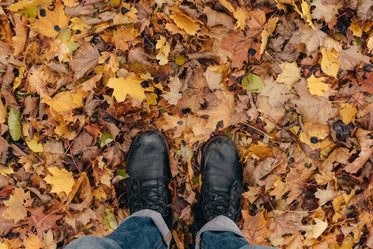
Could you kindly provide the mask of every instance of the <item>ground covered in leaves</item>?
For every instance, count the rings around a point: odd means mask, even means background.
[[[140,132],[152,127],[162,130],[169,140],[171,161],[174,222],[172,232],[174,239],[173,248],[191,248],[190,229],[200,186],[199,165],[201,145],[212,136],[225,135],[233,138],[240,151],[244,169],[243,218],[239,224],[248,241],[253,244],[290,248],[373,248],[373,181],[372,177],[373,79],[373,2],[369,0],[189,0],[128,0],[84,0],[34,0],[26,1],[0,0],[0,80],[1,84],[0,123],[0,248],[62,248],[70,241],[86,234],[103,236],[111,232],[128,213],[122,179],[127,177],[124,161],[132,140]]]

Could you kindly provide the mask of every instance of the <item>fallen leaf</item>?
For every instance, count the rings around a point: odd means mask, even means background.
[[[332,111],[333,111],[331,103],[327,100],[320,97],[315,97],[310,94],[307,88],[305,80],[303,80],[298,83],[294,85],[295,88],[300,97],[299,99],[293,101],[294,104],[296,104],[296,109],[298,113],[302,114],[304,122],[309,122],[322,124],[326,124],[328,120],[331,116]]]
[[[244,222],[242,230],[242,232],[247,240],[250,244],[259,245],[266,245],[267,241],[268,235],[270,232],[267,226],[267,221],[264,217],[264,212],[260,212],[254,216],[249,215],[248,211],[246,210],[242,210],[242,213]]]
[[[370,59],[371,59],[369,56],[363,55],[361,53],[358,46],[353,46],[346,50],[342,50],[339,55],[340,68],[343,70],[352,70],[357,66],[361,64],[369,64]]]
[[[22,133],[21,132],[21,126],[20,115],[20,111],[18,110],[14,110],[12,107],[9,113],[8,120],[9,131],[11,136],[14,141],[18,141],[21,137]]]
[[[325,93],[326,91],[327,93],[329,89],[329,85],[324,83],[323,83],[326,78],[325,77],[321,77],[317,78],[313,75],[311,77],[307,79],[307,86],[311,94],[317,96],[326,96]]]
[[[48,184],[52,185],[52,187],[51,192],[59,194],[63,192],[67,195],[70,193],[75,183],[74,179],[72,175],[72,172],[67,171],[66,169],[62,169],[62,170],[56,167],[49,167],[48,170],[52,175],[47,175],[44,179]]]
[[[340,67],[340,63],[338,59],[339,54],[337,51],[333,50],[331,51],[325,48],[324,47],[321,51],[322,55],[321,64],[321,68],[324,73],[330,76],[332,76],[336,78]]]
[[[107,86],[114,89],[113,95],[116,99],[119,102],[123,102],[126,98],[127,95],[129,95],[133,98],[136,99],[141,102],[145,99],[144,89],[141,85],[142,79],[137,77],[135,74],[132,74],[126,78],[110,78],[108,82]]]
[[[73,68],[74,74],[74,80],[77,80],[81,78],[86,74],[91,72],[96,66],[98,62],[98,59],[100,55],[96,47],[91,45],[90,43],[84,42],[80,47],[75,53],[73,58],[70,63],[72,70]]]
[[[279,65],[282,71],[278,76],[277,81],[277,82],[281,83],[286,84],[287,88],[290,90],[294,84],[298,82],[300,78],[300,69],[297,64],[296,62],[288,63],[289,62],[285,62]]]
[[[27,237],[24,238],[24,243],[25,249],[36,249],[45,248],[45,244],[41,241],[39,237],[33,233],[29,232]]]
[[[170,51],[171,46],[169,44],[164,36],[160,36],[160,38],[157,42],[156,45],[156,49],[159,49],[159,53],[156,55],[156,59],[159,60],[159,65],[166,65],[168,62],[168,58]]]
[[[65,29],[68,25],[68,18],[65,14],[64,10],[64,6],[62,4],[58,4],[53,11],[51,11],[47,8],[43,8],[39,9],[38,19],[34,19],[30,26],[32,30],[43,35],[48,37],[55,38],[61,30]]]
[[[183,12],[176,6],[173,9],[173,14],[172,14],[169,16],[175,23],[178,27],[184,30],[187,34],[191,35],[195,35],[198,30],[200,29],[200,25],[194,20]]]
[[[182,88],[182,83],[178,77],[172,77],[169,79],[169,83],[168,86],[170,89],[170,91],[163,94],[162,95],[167,101],[168,103],[172,105],[176,105],[180,99],[181,99],[182,95],[180,92],[181,86]]]
[[[346,172],[354,174],[355,173],[363,167],[363,166],[373,153],[373,140],[372,138],[371,140],[369,135],[370,131],[366,131],[362,129],[358,129],[356,132],[356,136],[358,139],[360,144],[361,150],[360,154],[359,155],[353,162],[348,164],[344,169]]]
[[[10,196],[9,200],[3,201],[4,205],[8,207],[7,208],[2,214],[3,217],[7,219],[13,219],[14,223],[16,224],[21,220],[22,220],[27,216],[27,212],[26,207],[30,205],[32,202],[31,195],[30,197],[30,192],[25,193],[23,189],[21,188],[15,188],[13,195]]]
[[[56,221],[62,218],[62,215],[48,214],[46,214],[43,210],[45,209],[42,207],[36,207],[34,208],[28,208],[28,210],[31,214],[31,216],[27,218],[28,228],[29,226],[30,232],[32,229],[36,229],[37,233],[39,239],[42,240],[44,233],[45,232],[50,231],[53,229],[57,229],[58,225],[57,227]]]
[[[311,6],[315,6],[315,10],[314,8],[312,12],[312,17],[316,19],[320,19],[324,18],[324,20],[328,23],[332,21],[334,19],[336,19],[340,5],[336,2],[334,2],[338,4],[333,4],[333,2],[331,1],[313,0],[311,4]]]
[[[342,103],[341,105],[340,103],[340,108],[339,112],[341,116],[343,123],[347,125],[352,122],[354,125],[355,123],[355,117],[357,113],[357,108],[348,103]]]

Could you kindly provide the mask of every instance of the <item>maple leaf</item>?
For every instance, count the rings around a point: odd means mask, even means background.
[[[40,102],[48,104],[50,107],[50,111],[54,118],[57,120],[64,122],[70,122],[74,121],[73,118],[73,109],[81,107],[83,107],[83,99],[84,95],[83,92],[79,90],[75,92],[71,91],[66,91],[60,92],[57,94],[52,98],[48,97],[45,98]]]
[[[22,224],[14,224],[16,223],[12,220],[8,219],[3,216],[4,211],[8,210],[6,209],[8,208],[3,206],[1,207],[0,208],[0,236],[4,236],[9,233],[12,229],[20,225]]]
[[[315,97],[310,94],[307,88],[305,80],[302,80],[294,86],[300,97],[298,100],[292,101],[296,106],[297,112],[303,115],[304,122],[310,122],[315,123],[326,124],[328,119],[329,119],[332,112],[332,105],[325,99],[319,97]]]
[[[200,25],[194,20],[183,12],[175,5],[173,9],[173,14],[172,14],[169,16],[175,23],[178,27],[184,30],[185,30],[186,33],[190,35],[195,35],[198,30],[200,29]]]
[[[325,48],[324,47],[321,51],[322,55],[321,66],[322,71],[326,74],[330,76],[332,76],[336,78],[339,70],[340,64],[339,60],[338,59],[339,53],[335,50],[331,50],[331,51]]]
[[[339,110],[341,117],[342,120],[347,126],[351,121],[354,125],[355,123],[355,117],[357,113],[357,108],[348,103],[342,103],[340,106],[341,109]]]
[[[326,78],[325,77],[321,77],[317,78],[313,75],[311,77],[307,79],[307,86],[309,90],[312,95],[321,96],[326,96],[324,92],[327,92],[329,89],[329,85],[323,83]]]
[[[313,52],[317,51],[320,46],[324,46],[325,44],[325,39],[327,38],[327,34],[318,29],[313,30],[305,26],[295,32],[289,41],[289,43],[296,44],[305,44],[306,46],[306,53],[309,57]]]
[[[64,7],[62,4],[58,4],[53,11],[50,11],[47,7],[46,9],[42,8],[41,8],[39,12],[38,19],[35,19],[31,24],[31,29],[43,35],[48,37],[55,38],[61,30],[67,27],[68,25],[68,19],[64,11]]]
[[[208,95],[206,97],[208,104],[207,110],[202,110],[197,113],[200,115],[208,115],[208,121],[206,125],[206,128],[212,131],[218,128],[224,128],[232,125],[231,121],[234,113],[235,113],[234,106],[234,94],[227,90],[217,90],[214,94]]]
[[[244,222],[242,232],[247,240],[250,244],[261,245],[266,245],[269,232],[270,232],[267,225],[267,221],[264,217],[264,216],[263,212],[260,212],[254,216],[249,215],[248,211],[246,210],[242,210],[242,213]]]
[[[373,73],[369,73],[367,76],[367,79],[360,80],[360,84],[362,85],[362,90],[370,94],[373,94]]]
[[[289,90],[292,88],[293,84],[295,84],[300,78],[300,69],[297,64],[296,62],[288,63],[289,62],[285,62],[279,65],[282,71],[279,75],[277,79],[278,82],[286,84]]]
[[[22,220],[27,216],[27,212],[26,207],[30,205],[32,201],[31,197],[30,196],[30,192],[25,193],[23,189],[21,188],[17,188],[14,190],[14,194],[10,196],[9,200],[3,201],[4,205],[8,207],[2,214],[3,217],[7,219],[13,219],[15,224],[16,224],[21,220]]]
[[[369,64],[370,58],[369,56],[363,55],[361,53],[358,46],[353,46],[346,50],[342,50],[339,55],[340,68],[343,70],[352,70],[357,66],[361,64]]]
[[[168,56],[170,52],[170,48],[171,48],[170,44],[169,44],[164,36],[160,36],[160,38],[157,42],[156,47],[156,49],[159,49],[159,53],[156,55],[156,59],[159,60],[159,65],[166,65],[168,62]]]
[[[119,102],[123,102],[126,98],[127,95],[129,95],[133,98],[138,100],[141,103],[145,98],[144,88],[141,85],[142,79],[138,78],[135,74],[132,74],[126,78],[121,77],[117,78],[110,78],[108,82],[107,86],[114,89],[113,95],[116,99]]]
[[[324,18],[324,20],[328,23],[330,22],[334,19],[336,19],[336,15],[338,14],[338,10],[340,6],[339,4],[332,4],[325,1],[319,0],[313,0],[311,4],[311,6],[315,6],[315,10],[314,8],[312,12],[312,17],[316,19],[320,19]]]
[[[72,172],[70,172],[65,169],[60,170],[59,168],[55,167],[49,167],[48,170],[52,175],[47,175],[44,179],[48,184],[52,185],[52,187],[51,192],[59,194],[63,192],[67,195],[70,193],[75,183],[74,179],[72,175]]]
[[[369,135],[370,131],[366,131],[362,129],[358,129],[356,133],[356,137],[358,138],[361,148],[361,151],[358,157],[351,163],[347,165],[344,169],[347,172],[352,173],[356,173],[365,163],[370,157],[373,153],[373,140],[372,138],[371,140]]]
[[[172,105],[176,105],[182,96],[182,94],[180,94],[180,90],[182,86],[182,83],[178,77],[173,78],[172,76],[169,80],[169,82],[168,86],[170,89],[170,91],[163,94],[162,95],[167,101],[168,103]]]
[[[73,59],[71,60],[70,64],[74,72],[74,79],[77,80],[83,77],[85,74],[90,72],[94,69],[98,62],[98,59],[100,55],[96,47],[91,45],[90,43],[84,42],[76,52],[74,55]]]
[[[35,228],[37,232],[38,238],[42,239],[43,237],[43,233],[52,229],[56,229],[57,227],[56,221],[62,218],[63,217],[62,215],[48,214],[44,213],[44,208],[42,207],[37,207],[33,208],[28,208],[28,210],[31,214],[31,216],[27,218],[27,220],[30,231],[34,228]]]
[[[27,237],[25,238],[24,239],[23,246],[24,244],[25,249],[36,249],[45,248],[45,244],[42,242],[38,236],[32,233],[28,233]]]

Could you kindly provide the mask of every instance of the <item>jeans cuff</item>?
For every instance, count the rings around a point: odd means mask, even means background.
[[[202,233],[206,231],[227,232],[232,232],[238,236],[245,238],[244,236],[234,221],[227,217],[222,215],[220,215],[205,224],[197,233],[196,240],[196,247],[194,248],[198,249],[200,248],[201,240]]]
[[[167,248],[169,248],[172,237],[171,233],[161,214],[160,213],[150,209],[143,209],[141,210],[136,212],[122,221],[123,222],[132,217],[148,217],[152,219],[156,227],[157,227],[161,234],[165,244],[167,245]]]

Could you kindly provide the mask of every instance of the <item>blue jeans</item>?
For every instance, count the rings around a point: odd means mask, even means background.
[[[73,241],[67,245],[66,249],[169,249],[171,238],[171,234],[161,215],[153,210],[146,209],[135,213],[126,219],[109,235],[102,238],[95,236],[85,236]],[[271,248],[267,247],[250,245],[246,240],[234,222],[225,216],[218,216],[201,228],[201,230],[197,233],[196,248],[209,249],[254,249]]]

